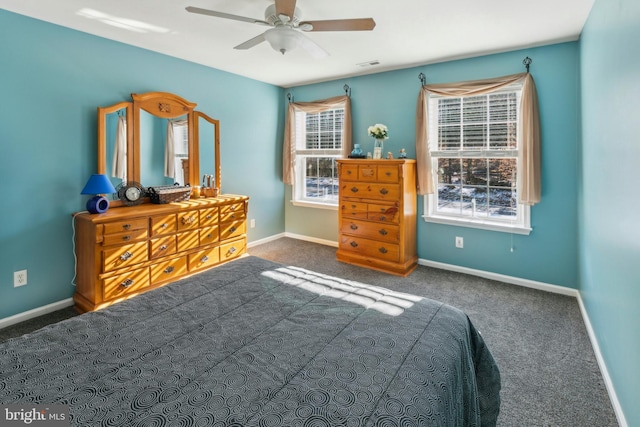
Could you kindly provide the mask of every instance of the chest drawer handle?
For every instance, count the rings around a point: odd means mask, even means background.
[[[234,247],[232,247],[228,250],[227,255],[230,255],[236,252],[236,248]]]
[[[162,225],[161,223],[161,228],[166,229],[168,226],[168,224],[164,223]]]
[[[208,234],[207,234],[206,238],[208,239],[212,239],[213,237],[214,236],[210,233]]]
[[[351,240],[350,245],[355,248],[356,247],[358,246],[358,243],[354,241],[352,241]]]
[[[120,255],[120,259],[123,261],[125,261],[129,259],[134,255],[128,251],[127,251]]]
[[[129,224],[123,224],[122,226],[124,230],[129,230],[131,227],[131,225]]]
[[[212,219],[213,217],[213,215],[208,215],[204,218],[208,219]]]
[[[386,248],[382,247],[380,249],[379,247],[379,252],[383,253],[381,254],[385,254],[389,251]]]
[[[229,230],[230,233],[232,233],[236,231],[238,229],[235,227],[231,227]]]
[[[167,250],[167,245],[164,245],[160,246],[159,250],[163,251]]]
[[[195,219],[195,217],[194,216],[191,216],[187,217],[183,217],[181,221],[182,221],[183,224],[190,224],[194,223]]]
[[[205,255],[206,256],[204,256],[199,260],[203,263],[207,262],[209,259],[209,257]]]
[[[380,191],[381,194],[384,195],[388,194],[388,190],[384,188],[383,187]]]
[[[385,221],[386,220],[386,216],[381,215],[379,219],[382,221]]]
[[[357,193],[359,191],[357,187],[356,188],[355,186],[351,188],[351,190],[353,193]]]
[[[384,173],[387,175],[385,176],[391,176],[391,172],[386,171],[388,172]]]
[[[357,230],[358,228],[358,226],[354,224],[351,224],[350,227],[352,230]]]
[[[169,266],[164,270],[165,271],[163,272],[168,274],[173,272],[174,271],[174,267],[173,266]]]
[[[130,235],[126,235],[121,238],[125,241],[127,241],[131,239],[131,236]]]
[[[379,230],[379,234],[383,235],[384,236],[385,236],[389,233],[384,229],[380,229],[382,230]]]
[[[134,284],[134,280],[132,279],[126,279],[125,281],[121,283],[121,286],[125,288],[127,288],[133,285]]]
[[[231,214],[230,217],[231,219],[235,219],[236,217],[235,213],[233,214]]]

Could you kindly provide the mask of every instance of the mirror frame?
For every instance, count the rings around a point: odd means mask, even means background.
[[[128,180],[138,182],[145,185],[141,180],[140,163],[140,111],[143,110],[154,116],[167,119],[179,117],[186,115],[188,124],[189,176],[189,182],[191,186],[200,185],[199,124],[200,118],[214,125],[214,155],[216,186],[220,195],[221,193],[220,142],[220,121],[212,118],[205,114],[195,110],[196,104],[174,94],[166,92],[150,92],[142,94],[131,94],[132,102],[128,101],[122,102],[106,107],[98,107],[98,134],[97,173],[108,175],[107,166],[106,119],[107,115],[126,108],[127,130],[127,152],[131,154],[127,156],[127,172]]]

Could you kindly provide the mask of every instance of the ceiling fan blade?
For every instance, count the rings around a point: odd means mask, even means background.
[[[276,12],[277,16],[284,15],[288,16],[290,20],[292,20],[295,12],[296,0],[275,0]]]
[[[234,49],[241,50],[245,50],[253,47],[265,41],[265,38],[264,33],[261,34],[241,44],[234,47]]]
[[[325,20],[300,22],[299,27],[304,31],[368,31],[373,30],[376,24],[372,18],[359,18],[357,19]],[[307,29],[309,25],[311,25],[311,29]]]
[[[223,18],[233,20],[251,23],[255,23],[260,24],[271,25],[265,21],[236,15],[216,11],[189,6],[185,8],[188,12],[205,15]]]
[[[314,41],[302,33],[296,32],[299,42],[299,46],[308,52],[313,58],[317,59],[321,59],[329,56],[329,53],[326,51],[319,45]]]

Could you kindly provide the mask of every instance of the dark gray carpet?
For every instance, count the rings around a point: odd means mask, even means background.
[[[420,266],[406,279],[342,263],[335,261],[335,248],[293,239],[283,238],[250,249],[249,254],[281,263],[374,285],[383,286],[441,301],[465,311],[482,334],[500,368],[502,377],[502,404],[498,426],[617,426],[616,418],[609,399],[575,298],[549,293],[462,274]],[[74,315],[71,309],[65,309],[0,331],[0,342]]]

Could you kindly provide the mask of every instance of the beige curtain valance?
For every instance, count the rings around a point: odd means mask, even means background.
[[[509,85],[518,83],[522,84],[521,109],[519,124],[521,139],[521,145],[519,149],[519,172],[521,176],[521,186],[518,190],[519,203],[533,205],[540,201],[541,189],[540,158],[540,129],[538,103],[535,84],[530,73],[521,73],[496,78],[454,83],[423,85],[419,94],[416,113],[416,143],[418,194],[433,194],[435,190],[435,185],[432,174],[432,165],[428,137],[429,133],[428,124],[428,101],[429,93],[444,96],[459,97],[479,95],[489,93],[503,88]]]
[[[285,123],[285,127],[283,149],[283,182],[289,185],[293,185],[295,178],[294,166],[295,164],[295,153],[296,149],[295,144],[295,113],[299,111],[312,114],[334,109],[344,108],[344,121],[342,139],[342,153],[343,157],[347,157],[350,152],[352,137],[351,110],[351,102],[348,96],[344,95],[327,99],[310,102],[295,102],[289,103]]]

